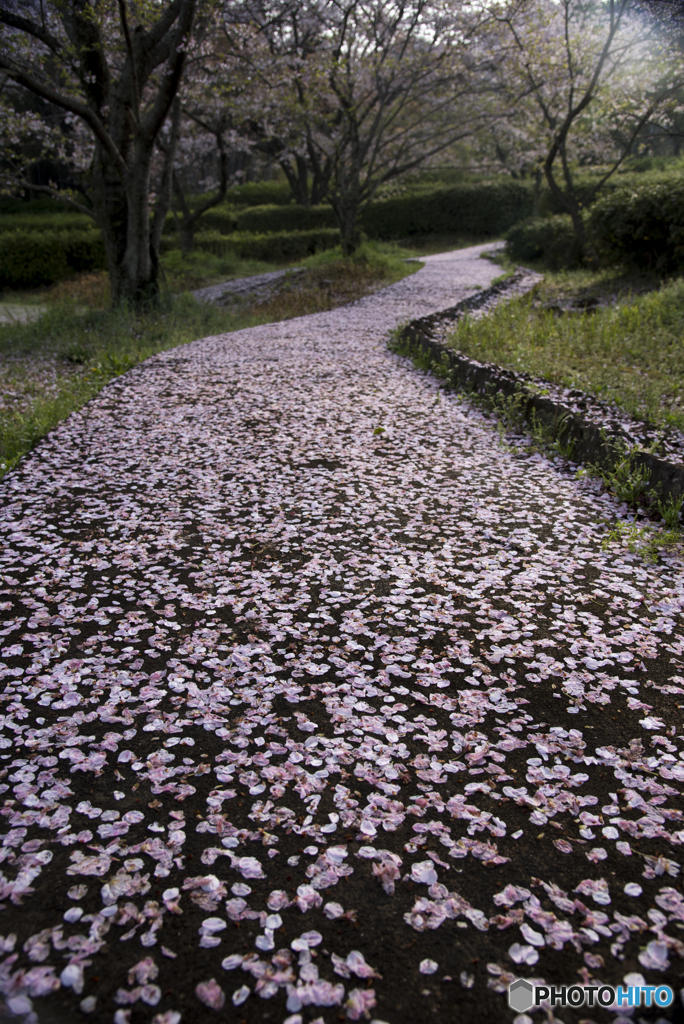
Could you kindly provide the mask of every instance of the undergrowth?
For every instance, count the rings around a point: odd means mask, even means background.
[[[674,280],[654,289],[654,280],[618,277],[614,271],[596,275],[584,270],[551,275],[528,295],[500,305],[484,318],[463,317],[451,336],[448,344],[465,355],[568,387],[583,390],[622,408],[627,414],[663,427],[684,428],[684,280]],[[637,295],[634,289],[653,289]]]

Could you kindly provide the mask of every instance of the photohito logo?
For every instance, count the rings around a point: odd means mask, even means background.
[[[674,998],[673,990],[667,985],[653,986],[644,985],[640,986],[581,985],[559,986],[534,985],[523,979],[518,979],[510,984],[508,992],[509,1007],[522,1014],[531,1008],[546,1003],[553,1007],[573,1007],[590,1006],[613,1007],[653,1007],[664,1008],[672,1005]]]

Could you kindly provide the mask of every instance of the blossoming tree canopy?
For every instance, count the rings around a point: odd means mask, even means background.
[[[197,18],[198,0],[179,0],[128,7],[127,0],[115,0],[34,4],[32,0],[9,0],[0,7],[0,69],[14,88],[10,101],[29,93],[66,116],[74,129],[70,134],[72,148],[82,147],[81,161],[88,165],[88,182],[93,215],[102,231],[114,303],[152,300],[158,292],[158,257],[161,229],[170,199],[171,173],[162,174],[152,220],[150,216],[150,171],[157,140],[169,116],[181,83],[189,49],[199,44],[202,27],[211,16],[211,6]],[[165,160],[172,165],[177,133],[172,124]]]

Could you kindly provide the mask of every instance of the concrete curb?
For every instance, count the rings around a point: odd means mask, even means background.
[[[608,414],[603,425],[598,425],[554,397],[539,393],[539,384],[527,375],[513,372],[491,363],[478,362],[446,346],[445,337],[456,322],[468,313],[483,315],[501,301],[529,291],[543,277],[521,267],[508,279],[476,294],[448,309],[432,315],[412,320],[399,331],[398,338],[411,354],[421,353],[432,357],[432,368],[455,388],[473,392],[486,399],[499,395],[518,398],[522,423],[529,423],[532,419],[550,429],[565,446],[573,442],[572,462],[592,463],[611,468],[617,464],[615,443],[631,446],[642,431],[636,423],[633,433]],[[630,466],[648,469],[650,474],[649,487],[656,491],[661,500],[684,495],[684,464],[637,450],[631,457]],[[573,392],[587,408],[611,411],[609,407],[585,393]]]

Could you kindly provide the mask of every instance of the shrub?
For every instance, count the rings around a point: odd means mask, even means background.
[[[326,205],[307,207],[292,204],[287,206],[271,205],[254,207],[237,213],[237,229],[241,231],[262,233],[267,232],[300,231],[317,230],[323,228],[333,228],[337,226],[335,216],[331,207]]]
[[[339,243],[339,232],[334,229],[322,229],[317,231],[285,231],[263,234],[236,232],[230,235],[222,235],[218,232],[203,232],[196,235],[196,249],[219,256],[237,255],[242,259],[275,262],[298,259],[335,246]],[[175,247],[165,240],[163,248],[169,250]]]
[[[607,262],[622,263],[660,272],[669,272],[684,266],[684,180],[680,179],[619,189],[599,200],[591,209],[589,227],[599,255]]]
[[[532,213],[533,187],[532,182],[507,181],[478,184],[465,184],[374,202],[367,207],[360,219],[360,227],[372,238],[388,240],[428,234],[450,234],[475,237],[495,237],[501,235],[514,224]]]
[[[34,231],[16,230],[0,234],[0,287],[19,289],[54,284],[76,273],[103,269],[106,265],[104,247],[99,231]]]
[[[257,206],[267,204],[288,205],[292,200],[292,194],[288,182],[272,181],[248,182],[228,190],[226,200],[229,204],[237,206]]]
[[[428,234],[451,234],[479,237],[493,237],[501,234],[517,221],[532,213],[533,183],[508,180],[496,183],[471,184],[425,189],[373,202],[361,214],[359,226],[369,237],[384,240],[393,240]],[[335,214],[330,206],[303,207],[294,204],[277,206],[273,205],[249,208],[237,213],[237,231],[260,232],[309,231],[336,227]]]
[[[235,230],[237,223],[237,217],[235,211],[219,206],[208,210],[200,219],[196,231],[203,231],[210,230],[217,231],[223,234],[228,234]],[[166,218],[163,231],[163,235],[177,235],[177,224],[173,213],[169,213]]]
[[[94,229],[94,221],[87,215],[60,209],[59,210],[36,214],[32,212],[16,213],[5,215],[0,215],[0,233],[19,230],[24,231],[88,231]]]
[[[558,214],[550,217],[529,219],[514,226],[507,232],[507,252],[513,260],[525,262],[542,261],[549,270],[569,269],[577,267],[581,264],[581,250],[576,238],[571,219],[568,215]]]

